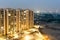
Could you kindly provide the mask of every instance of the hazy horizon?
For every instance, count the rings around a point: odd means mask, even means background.
[[[34,10],[47,11],[53,12],[51,11],[56,12],[60,12],[60,0],[0,0],[0,8],[21,8],[25,9],[28,8]]]

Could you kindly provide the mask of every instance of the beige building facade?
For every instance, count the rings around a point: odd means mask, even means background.
[[[34,15],[32,10],[26,9],[14,9],[9,8],[5,9],[0,9],[0,30],[1,30],[0,34],[4,33],[4,35],[17,33],[21,33],[22,31],[33,27],[34,25]],[[3,31],[1,29],[2,27]]]

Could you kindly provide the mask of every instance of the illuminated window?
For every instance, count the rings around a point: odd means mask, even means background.
[[[1,28],[2,29],[4,29],[3,25]]]
[[[10,12],[8,15],[9,16],[11,16]]]
[[[26,13],[26,11],[23,12]]]
[[[24,19],[26,19],[25,17]]]

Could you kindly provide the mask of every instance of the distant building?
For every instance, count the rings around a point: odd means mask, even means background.
[[[34,16],[33,11],[27,9],[25,10],[21,10],[17,9],[16,12],[16,17],[17,15],[16,20],[17,26],[16,24],[17,28],[17,31],[20,30],[28,29],[33,27],[34,25],[34,19],[33,14]],[[22,29],[19,29],[20,28]]]
[[[27,29],[32,28],[34,25],[34,15],[32,10],[26,9],[27,10],[19,9],[14,9],[9,8],[5,9],[0,9],[0,29],[2,32],[1,28],[3,28],[3,32],[1,33],[0,31],[1,34],[4,33],[4,35],[11,34],[13,34],[17,32],[19,33],[24,30]]]
[[[16,28],[16,13],[15,9],[4,9],[4,35],[9,34],[11,34],[15,32],[15,29],[13,28]]]
[[[2,9],[0,9],[0,34],[4,35],[2,34],[4,34],[4,28],[3,30],[4,26],[4,10]]]

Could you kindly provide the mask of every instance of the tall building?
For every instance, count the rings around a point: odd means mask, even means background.
[[[22,10],[17,9],[16,12],[16,20],[17,26],[17,30],[22,30],[20,31],[31,28],[34,26],[34,16],[33,11],[29,10],[30,9]],[[19,26],[18,27],[18,25],[19,25]]]
[[[3,9],[3,11],[0,10],[0,13],[1,14],[0,19],[0,27],[3,26],[4,30],[4,35],[17,33],[21,33],[22,31],[33,27],[34,25],[34,15],[32,10],[26,9],[27,10],[19,9],[13,9],[7,8],[9,9]],[[3,24],[2,26],[1,24],[2,22]],[[2,14],[1,12],[3,12]]]
[[[4,32],[4,10],[2,9],[0,9],[0,34],[2,34],[3,36]]]
[[[4,28],[5,29],[4,32],[5,36],[7,34],[14,34],[16,29],[16,13],[15,9],[9,9],[11,8],[3,10],[5,11],[4,14],[5,14],[4,19],[5,19],[4,22],[5,23]]]

